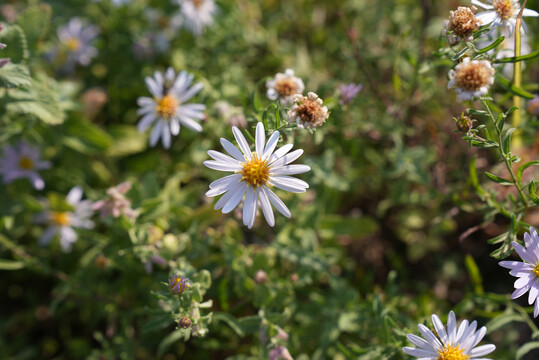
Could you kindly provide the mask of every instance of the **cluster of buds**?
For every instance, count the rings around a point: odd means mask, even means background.
[[[174,293],[180,295],[188,288],[191,286],[191,285],[188,278],[180,276],[179,276],[176,271],[169,280],[169,289]]]
[[[449,19],[444,21],[442,30],[442,34],[447,37],[450,44],[454,45],[461,41],[471,41],[473,38],[472,33],[480,28],[481,22],[475,15],[476,7],[472,6],[473,7],[458,7],[456,11],[450,11],[450,15]]]
[[[112,214],[116,218],[122,214],[129,218],[133,219],[137,217],[139,213],[131,208],[131,201],[127,199],[124,195],[126,193],[130,190],[131,186],[130,182],[124,182],[107,190],[108,199],[100,200],[93,204],[93,211],[100,211],[101,217],[106,217]]]

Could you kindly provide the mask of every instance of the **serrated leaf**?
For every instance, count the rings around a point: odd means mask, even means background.
[[[36,117],[38,119],[50,125],[56,125],[61,123],[64,121],[65,115],[57,100],[47,84],[39,81],[34,81],[31,88],[26,87],[17,89],[10,91],[7,105],[6,106],[7,111],[18,114],[24,114]]]
[[[516,95],[517,95],[526,99],[533,99],[534,95],[521,88],[516,86],[509,81],[509,80],[498,74],[496,74],[496,80],[502,87]]]
[[[497,63],[512,63],[534,59],[534,58],[539,57],[539,50],[535,51],[528,54],[515,57],[510,57],[506,58],[496,59],[492,62]]]
[[[13,88],[21,86],[26,86],[31,85],[32,82],[29,71],[27,66],[19,64],[8,63],[4,66],[0,68],[0,87],[5,88]]]
[[[44,39],[48,32],[50,27],[52,10],[50,5],[46,4],[40,4],[38,5],[30,6],[21,13],[16,20],[16,24],[20,26],[24,32],[26,36],[28,44],[32,48],[36,46],[39,41]]]
[[[27,46],[27,40],[24,32],[20,26],[15,24],[7,26],[3,31],[0,32],[0,43],[4,43],[8,46],[2,50],[1,55],[2,58],[10,58],[11,62],[16,64],[24,62],[29,59],[29,54]]]
[[[513,185],[513,182],[510,181],[506,179],[504,179],[488,172],[485,172],[485,175],[492,181],[501,185]]]

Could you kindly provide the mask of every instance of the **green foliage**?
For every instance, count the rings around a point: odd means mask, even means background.
[[[27,39],[23,30],[20,26],[14,24],[5,27],[0,33],[0,43],[4,43],[8,45],[5,49],[2,50],[2,57],[10,58],[11,62],[16,64],[25,63],[29,58],[29,54],[27,42]]]

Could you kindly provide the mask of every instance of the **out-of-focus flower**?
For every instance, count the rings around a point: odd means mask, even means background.
[[[267,282],[269,279],[265,271],[263,270],[258,270],[255,274],[255,282],[259,284],[261,284]]]
[[[0,58],[0,68],[4,66],[5,65],[10,62],[10,59],[8,58]],[[6,48],[6,44],[0,43],[0,49],[2,49]],[[4,30],[3,29],[3,26],[0,22],[0,31]]]
[[[516,19],[521,7],[518,0],[483,0],[487,3],[484,3],[478,0],[471,0],[472,4],[480,7],[486,11],[477,14],[476,17],[481,20],[481,24],[485,25],[492,24],[493,27],[500,27],[506,30],[511,34],[515,31]],[[522,17],[538,17],[539,13],[533,10],[528,9],[524,9]],[[523,20],[521,31],[525,33],[527,28]]]
[[[4,145],[3,150],[3,156],[0,160],[0,174],[2,174],[4,184],[8,184],[19,178],[28,178],[36,190],[41,190],[44,188],[45,184],[38,172],[38,170],[50,169],[51,165],[50,161],[44,161],[40,160],[40,153],[39,148],[20,141],[17,146]]]
[[[77,234],[73,228],[81,228],[90,229],[94,227],[94,222],[89,219],[93,213],[91,200],[82,200],[83,192],[80,187],[75,187],[71,189],[66,198],[66,202],[72,207],[72,211],[47,211],[39,215],[37,221],[48,223],[49,227],[43,233],[39,240],[39,244],[43,246],[47,245],[56,234],[60,233],[60,243],[65,253],[71,251],[72,245],[78,238]]]
[[[231,156],[212,150],[207,152],[214,160],[205,161],[204,165],[214,170],[235,172],[233,175],[226,176],[213,182],[209,185],[210,189],[205,196],[212,197],[224,194],[217,202],[215,206],[215,210],[222,209],[222,213],[228,213],[234,210],[245,196],[243,208],[243,223],[250,229],[254,224],[259,202],[267,223],[273,227],[275,223],[274,216],[271,204],[282,214],[287,217],[291,217],[290,210],[268,186],[274,186],[286,191],[301,193],[306,191],[309,186],[305,181],[289,176],[309,171],[310,167],[306,165],[288,165],[301,156],[303,150],[299,149],[289,153],[294,145],[288,144],[274,152],[280,135],[278,131],[273,132],[266,145],[265,140],[266,136],[263,123],[259,122],[256,127],[255,144],[255,152],[251,151],[245,138],[237,127],[232,128],[236,140],[241,150],[239,150],[228,140],[221,138],[221,144]]]
[[[432,321],[434,326],[435,332],[431,331],[429,328],[422,324],[417,325],[419,330],[425,339],[413,334],[407,334],[408,340],[414,344],[418,348],[404,347],[403,352],[421,359],[474,360],[490,360],[482,357],[496,350],[494,345],[490,344],[476,347],[486,333],[486,327],[482,327],[476,332],[477,324],[476,320],[469,324],[468,320],[463,320],[458,327],[455,315],[453,311],[449,312],[447,329],[436,314],[432,315]]]
[[[217,101],[213,107],[217,112],[219,116],[223,121],[231,126],[235,126],[241,128],[247,128],[247,122],[241,108],[232,106],[228,102],[224,101]]]
[[[3,4],[5,5],[0,5],[0,15],[4,18],[7,23],[13,23],[16,21],[18,14],[17,15],[17,10],[14,5],[10,4]]]
[[[462,132],[466,132],[466,133],[471,130],[472,126],[472,120],[467,116],[463,113],[457,118],[453,118],[456,124],[457,129]]]
[[[495,71],[488,60],[471,60],[467,57],[453,69],[449,71],[448,75],[450,80],[448,84],[449,89],[454,88],[456,89],[458,99],[462,101],[469,100],[473,98],[477,98],[488,93],[489,88],[494,82],[494,77]]]
[[[469,7],[461,7],[459,6],[456,11],[450,11],[449,19],[444,21],[442,29],[442,35],[447,37],[450,44],[453,45],[461,41],[466,41],[464,42],[472,41],[473,37],[472,34],[481,26],[481,21],[474,15],[477,9],[475,6]]]
[[[73,69],[77,63],[83,66],[89,65],[92,59],[97,56],[98,51],[92,44],[99,33],[98,28],[92,25],[85,26],[80,18],[72,18],[67,25],[59,28],[57,34],[62,45],[62,49],[58,49],[56,52],[61,51],[67,54],[66,68]]]
[[[170,66],[164,75],[158,71],[154,72],[154,77],[145,77],[146,84],[153,97],[138,97],[137,102],[141,107],[137,112],[142,117],[137,126],[139,132],[145,132],[157,119],[157,122],[153,128],[149,140],[152,147],[161,139],[164,147],[168,149],[171,145],[171,135],[177,136],[180,131],[180,124],[198,132],[202,131],[202,127],[197,121],[204,119],[204,115],[203,111],[207,108],[202,104],[185,104],[186,101],[190,99],[202,89],[203,83],[198,83],[190,87],[194,76],[183,71],[176,76],[175,72]]]
[[[164,32],[157,32],[155,33],[151,32],[144,35],[135,42],[132,46],[132,50],[135,56],[139,60],[152,57],[155,53],[160,54],[168,52],[170,48],[170,40]]]
[[[176,271],[169,280],[169,288],[173,293],[181,295],[187,288],[191,286],[189,279],[178,275]]]
[[[344,84],[339,87],[339,98],[340,96],[339,104],[342,105],[349,103],[355,98],[358,93],[362,90],[363,86],[362,84],[358,84],[351,83],[347,84]]]
[[[107,93],[103,90],[99,88],[91,88],[84,92],[82,96],[83,114],[89,119],[93,119],[101,110],[108,100]]]
[[[307,128],[314,129],[324,124],[329,115],[327,107],[323,106],[323,101],[314,92],[309,92],[307,97],[298,94],[294,96],[294,104],[290,110],[288,111],[289,121],[292,122],[296,121],[297,126],[300,128]]]
[[[527,106],[526,108],[529,114],[534,115],[539,115],[539,96],[535,95],[535,96],[533,99],[528,101]]]
[[[138,216],[138,212],[131,208],[131,201],[127,199],[124,195],[126,193],[130,190],[131,186],[130,182],[123,182],[115,187],[109,188],[107,191],[108,199],[98,201],[93,204],[93,211],[100,211],[100,217],[106,217],[112,214],[116,218],[123,214],[127,217],[133,219]]]
[[[205,27],[211,26],[214,22],[213,16],[214,16],[218,9],[214,1],[215,0],[177,0],[180,6],[180,18],[181,26],[186,28],[195,35],[200,35]]]
[[[145,270],[148,274],[152,273],[153,271],[153,265],[166,266],[167,264],[167,260],[161,256],[157,254],[152,254],[154,255],[151,255],[149,260],[144,264]]]
[[[510,274],[518,278],[514,284],[515,289],[510,298],[515,299],[523,295],[529,291],[528,300],[529,306],[535,303],[534,310],[534,317],[539,316],[539,236],[534,228],[530,227],[529,232],[524,234],[525,247],[516,242],[512,242],[513,247],[524,262],[514,261],[502,261],[498,264],[506,268],[511,269]]]
[[[303,93],[304,89],[304,84],[301,78],[296,77],[294,74],[294,70],[290,69],[286,69],[284,73],[277,73],[274,78],[266,81],[267,95],[268,99],[273,100],[280,100],[281,105],[286,106],[292,104],[294,99],[294,95]]]
[[[269,355],[269,359],[272,360],[276,360],[280,359],[287,360],[293,360],[293,358],[290,353],[288,349],[286,347],[279,345],[277,345],[270,350]]]

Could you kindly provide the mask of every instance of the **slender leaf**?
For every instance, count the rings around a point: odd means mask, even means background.
[[[513,182],[509,181],[511,180],[504,179],[488,172],[485,172],[485,175],[492,181],[501,185],[513,185]]]
[[[502,43],[505,38],[506,37],[502,36],[501,37],[495,40],[494,42],[487,46],[483,48],[478,51],[478,54],[482,54],[487,52],[495,48]]]
[[[513,63],[521,61],[525,61],[533,59],[537,57],[539,57],[539,50],[535,51],[528,54],[515,57],[510,57],[506,58],[496,59],[492,62],[496,63]]]

